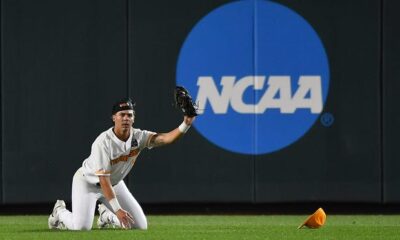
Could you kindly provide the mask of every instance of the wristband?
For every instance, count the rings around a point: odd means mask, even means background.
[[[121,210],[121,207],[117,199],[115,198],[114,198],[110,200],[109,203],[111,206],[115,214],[120,208]]]
[[[182,122],[178,128],[181,133],[186,133],[189,129],[191,126],[192,125],[188,125],[184,122]]]

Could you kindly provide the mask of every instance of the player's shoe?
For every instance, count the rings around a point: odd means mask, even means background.
[[[97,224],[98,228],[106,228],[110,227],[114,228],[119,227],[119,223],[115,222],[113,219],[113,217],[110,217],[114,214],[103,204],[99,204],[98,207],[99,217],[97,221]]]
[[[48,225],[49,229],[66,229],[65,225],[59,220],[59,214],[60,210],[66,209],[66,206],[64,201],[62,200],[57,200],[55,204],[51,215],[49,216],[48,221]]]
[[[99,217],[97,221],[97,224],[98,228],[106,228],[107,226],[107,220],[105,216],[105,214],[107,210],[107,208],[103,205],[105,204],[99,204],[98,207]]]

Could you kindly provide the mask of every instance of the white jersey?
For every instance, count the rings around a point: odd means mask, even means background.
[[[115,185],[120,181],[129,173],[141,151],[145,148],[153,148],[150,145],[150,138],[156,133],[144,130],[136,129],[131,127],[130,136],[126,142],[120,140],[113,131],[113,128],[108,129],[99,135],[92,145],[90,156],[84,161],[82,167],[84,176],[90,184],[97,184],[99,181],[99,176],[110,176],[112,186]]]

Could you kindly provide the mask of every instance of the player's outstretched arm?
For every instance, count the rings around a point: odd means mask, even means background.
[[[181,137],[188,131],[192,124],[195,119],[195,117],[184,116],[184,120],[183,120],[182,124],[173,130],[167,133],[158,133],[152,136],[151,140],[150,141],[150,145],[157,147],[173,143]]]

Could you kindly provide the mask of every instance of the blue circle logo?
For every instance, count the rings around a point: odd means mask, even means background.
[[[312,127],[321,114],[328,93],[329,83],[329,66],[324,47],[315,31],[306,20],[292,10],[282,5],[265,0],[249,0],[230,3],[216,9],[200,20],[192,30],[182,46],[177,65],[177,84],[185,86],[199,106],[200,114],[193,125],[208,140],[221,148],[238,153],[249,154],[266,154],[285,148],[299,139]]]

